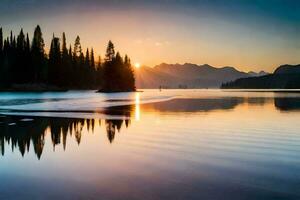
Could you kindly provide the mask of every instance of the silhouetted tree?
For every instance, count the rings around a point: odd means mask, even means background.
[[[126,54],[125,56],[124,62],[125,68],[125,73],[124,71],[125,76],[125,78],[124,76],[126,86],[124,87],[129,88],[134,88],[135,90],[135,78],[133,69],[131,63],[130,59]]]
[[[96,75],[95,79],[96,85],[97,87],[101,87],[103,84],[103,70],[102,65],[101,56],[99,56],[97,65],[96,70]]]
[[[62,44],[61,67],[61,76],[62,78],[61,83],[63,86],[67,86],[70,87],[71,85],[72,65],[72,57],[69,56],[69,53],[67,47],[66,37],[64,32],[63,31],[62,40]],[[71,51],[71,46],[70,49]]]
[[[68,51],[66,41],[66,37],[64,32],[63,31],[62,42],[62,58],[65,60],[67,60],[68,55]]]
[[[82,52],[82,49],[80,41],[80,37],[78,35],[75,40],[74,47],[74,52],[73,50],[74,56],[75,58],[79,58]]]
[[[36,82],[45,82],[47,78],[47,68],[45,60],[44,43],[40,26],[38,25],[35,29],[32,44],[31,51],[33,70],[34,68],[33,80]]]
[[[64,77],[62,77],[61,68],[62,61],[61,60],[61,54],[59,38],[58,38],[53,35],[53,38],[51,44],[49,55],[49,83],[55,85],[62,86],[62,82]]]
[[[0,29],[0,88],[3,87],[4,81],[4,77],[2,77],[6,75],[5,74],[3,70],[4,70],[3,67],[4,62],[2,61],[4,61],[3,46],[3,35],[2,26]]]
[[[24,58],[23,62],[24,60],[23,66],[24,70],[23,79],[22,83],[28,83],[32,81],[31,77],[32,78],[33,77],[32,75],[34,74],[34,70],[32,66],[31,57],[30,41],[28,33],[27,32],[25,41]]]
[[[91,54],[90,63],[91,61],[90,66],[94,69],[95,69],[95,65],[94,52],[92,47],[91,52]]]
[[[24,74],[26,73],[26,69],[24,66],[26,65],[24,61],[25,61],[26,54],[25,50],[26,46],[26,39],[22,28],[20,32],[21,33],[17,36],[16,53],[16,61],[14,71],[19,73],[15,73],[13,81],[15,83],[24,83],[25,81],[25,79]]]
[[[114,44],[111,42],[113,41],[109,41],[107,46],[106,53],[106,62],[110,62],[113,61],[114,57],[115,59],[115,55]]]
[[[101,90],[99,91],[108,92],[118,92],[131,91],[135,91],[134,81],[134,76],[128,56],[126,58],[126,64],[118,51],[116,55],[115,54],[114,45],[110,40],[107,47],[105,62],[103,66],[103,86]]]
[[[128,91],[134,91],[134,74],[128,56],[123,59],[119,52],[115,53],[114,44],[110,41],[108,42],[106,54],[103,64],[100,57],[96,67],[94,49],[86,49],[86,53],[84,56],[79,36],[76,37],[73,48],[73,50],[71,44],[67,49],[67,42],[65,33],[62,34],[61,40],[53,35],[48,55],[45,54],[44,45],[44,40],[40,26],[36,26],[31,43],[27,32],[26,36],[21,28],[19,35],[14,36],[12,31],[4,40],[2,28],[0,28],[0,89],[14,88],[20,84],[36,86],[58,88],[81,89],[91,89],[102,88],[101,91],[109,92]]]
[[[93,81],[93,72],[90,65],[90,56],[89,49],[86,50],[85,62],[83,70],[83,74],[82,75],[86,77],[90,77],[90,79],[86,80],[82,80],[84,84],[87,88],[92,85]]]

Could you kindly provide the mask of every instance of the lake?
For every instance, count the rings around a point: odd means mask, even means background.
[[[133,93],[102,94],[91,91],[73,91],[62,93],[49,92],[43,93],[0,93],[0,199],[159,199],[224,199],[228,200],[259,199],[300,199],[300,93],[293,91],[192,90],[144,90],[143,92]]]

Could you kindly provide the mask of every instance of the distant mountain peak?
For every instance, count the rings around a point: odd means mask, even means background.
[[[274,72],[274,74],[285,74],[296,73],[300,73],[300,64],[298,65],[294,65],[284,64],[286,65],[282,65],[277,68]]]
[[[138,88],[157,88],[161,86],[165,88],[182,88],[180,87],[189,88],[218,88],[222,83],[235,80],[239,78],[249,77],[254,76],[245,72],[240,71],[235,68],[231,66],[219,67],[215,67],[208,64],[199,65],[191,63],[178,64],[180,63],[172,64],[162,63],[157,65],[150,69],[139,70],[136,75],[137,77],[137,84]],[[257,77],[259,73],[253,72]]]
[[[253,72],[248,73],[253,76],[250,77],[242,78],[232,81],[226,83],[221,86],[222,88],[226,88],[259,89],[299,89],[300,87],[300,64],[298,65],[289,65],[285,64],[280,66],[275,70],[273,74],[269,74],[261,70],[258,74],[261,76],[257,76],[257,73]]]
[[[256,77],[268,75],[269,73],[266,72],[262,70],[263,71],[261,71],[257,73],[258,72],[249,71],[248,74],[252,77]]]

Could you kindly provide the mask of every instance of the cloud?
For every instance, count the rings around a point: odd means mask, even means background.
[[[154,43],[156,47],[157,46],[166,46],[170,45],[170,42],[168,41],[164,41],[162,42],[158,41]]]

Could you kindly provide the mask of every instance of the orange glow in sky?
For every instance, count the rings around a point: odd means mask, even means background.
[[[146,5],[145,6],[103,7],[103,2],[96,7],[81,4],[73,7],[68,4],[65,9],[58,7],[42,14],[35,9],[27,13],[18,14],[12,18],[9,14],[0,18],[0,23],[6,31],[4,35],[8,35],[11,29],[16,33],[20,32],[21,27],[32,36],[33,29],[37,24],[41,25],[47,50],[49,47],[53,32],[59,37],[66,31],[67,43],[73,46],[75,38],[79,34],[83,49],[94,47],[95,56],[104,57],[107,43],[111,39],[115,45],[116,49],[123,56],[127,53],[132,60],[137,60],[144,65],[151,67],[163,63],[182,63],[207,64],[217,67],[232,66],[244,71],[258,71],[263,70],[271,72],[281,64],[300,64],[300,56],[299,39],[295,36],[297,30],[294,24],[281,24],[280,17],[270,19],[260,15],[265,14],[256,12],[240,13],[241,18],[232,18],[228,12],[220,14],[214,10],[207,10],[195,3],[198,7],[186,5],[186,7],[171,8],[169,4],[164,8]]]

